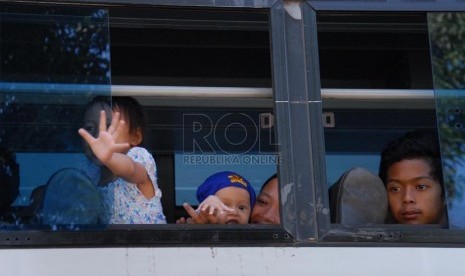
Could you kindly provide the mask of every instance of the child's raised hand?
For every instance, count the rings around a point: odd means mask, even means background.
[[[185,224],[183,223],[192,224],[214,224],[219,223],[226,214],[226,213],[235,211],[236,210],[227,206],[216,196],[210,195],[201,203],[195,211],[188,203],[184,203],[183,206],[184,208],[191,217],[187,219],[182,219],[177,221],[178,224]]]
[[[95,156],[105,165],[112,157],[114,153],[121,153],[129,150],[130,146],[128,143],[117,143],[116,141],[121,132],[123,127],[126,123],[122,120],[119,120],[120,116],[120,112],[115,112],[112,116],[112,120],[110,125],[107,130],[106,122],[106,118],[105,111],[100,111],[99,133],[97,138],[95,138],[88,132],[85,129],[81,128],[78,132],[84,140],[88,143],[92,150]]]
[[[198,213],[203,217],[206,218],[213,223],[217,223],[220,217],[221,217],[225,216],[227,212],[231,213],[235,211],[235,209],[229,207],[224,204],[218,197],[214,195],[209,195],[204,201],[200,203],[196,211]]]
[[[176,224],[204,224],[217,223],[217,219],[213,215],[210,219],[208,216],[202,216],[202,214],[201,213],[196,211],[190,204],[184,202],[183,206],[184,208],[187,212],[190,217],[186,218],[182,217],[176,220]]]

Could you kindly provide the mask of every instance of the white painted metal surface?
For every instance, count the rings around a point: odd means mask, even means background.
[[[107,248],[33,249],[0,249],[0,275],[31,276],[64,276],[103,275],[120,276],[171,275],[277,275],[281,276],[300,275],[352,275],[356,276],[371,275],[383,276],[400,275],[420,275],[424,276],[437,275],[464,275],[461,263],[465,258],[465,248],[426,248],[344,247],[262,247],[201,247],[175,248]]]

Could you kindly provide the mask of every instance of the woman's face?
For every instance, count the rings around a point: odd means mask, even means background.
[[[277,178],[274,178],[268,182],[258,196],[255,204],[252,210],[250,222],[252,223],[267,224],[280,224],[280,207],[278,187],[278,182]]]

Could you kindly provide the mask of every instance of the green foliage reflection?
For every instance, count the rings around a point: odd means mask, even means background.
[[[433,69],[433,76],[435,91],[436,107],[440,137],[442,158],[443,160],[443,169],[446,192],[448,200],[449,210],[453,209],[457,202],[461,204],[464,194],[465,160],[465,94],[463,90],[465,87],[465,13],[430,13],[428,17]]]

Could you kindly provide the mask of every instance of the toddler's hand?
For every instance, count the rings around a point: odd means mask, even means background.
[[[119,120],[120,116],[119,112],[115,112],[112,116],[112,121],[110,125],[107,130],[106,124],[106,120],[105,111],[101,110],[100,114],[99,133],[97,138],[95,138],[88,132],[82,128],[78,131],[82,138],[88,143],[92,150],[95,156],[104,164],[109,161],[114,153],[121,153],[127,151],[130,147],[128,143],[116,143],[117,138],[120,134],[125,123],[123,120]]]
[[[190,216],[186,222],[189,224],[215,224],[220,222],[222,217],[226,215],[227,212],[234,212],[234,209],[227,206],[223,204],[223,203],[218,197],[214,196],[209,196],[200,204],[195,211],[188,203],[184,203],[183,206],[184,208]],[[181,219],[179,223],[183,223]]]
[[[225,213],[226,212],[234,212],[234,209],[230,208],[223,203],[217,196],[211,195],[210,195],[202,202],[201,202],[196,211],[210,215],[220,215]]]

